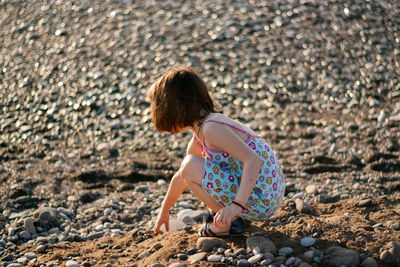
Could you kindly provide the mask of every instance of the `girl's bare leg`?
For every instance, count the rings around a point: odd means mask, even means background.
[[[193,154],[188,154],[183,161],[181,167],[179,171],[181,175],[185,180],[188,187],[192,190],[193,194],[197,196],[200,200],[204,202],[207,207],[211,208],[214,212],[218,212],[222,207],[208,194],[203,190],[202,185],[202,181],[204,170],[204,158],[198,156]],[[221,228],[221,227],[218,228],[213,225],[213,223],[210,223],[211,230],[215,233],[220,233],[229,231],[229,226]]]

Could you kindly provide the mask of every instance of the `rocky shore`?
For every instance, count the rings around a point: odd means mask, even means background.
[[[316,0],[254,1],[118,1],[0,1],[0,266],[274,266],[398,266],[400,257],[400,64],[400,5],[395,1],[320,1]],[[150,231],[171,177],[178,168],[190,136],[186,134],[174,135],[156,133],[149,122],[149,106],[144,95],[148,86],[163,69],[176,64],[192,66],[202,74],[224,113],[245,123],[266,138],[278,154],[287,182],[286,200],[269,222],[250,224],[245,238],[199,239],[195,233],[207,209],[187,191],[170,213],[176,231],[155,235]]]

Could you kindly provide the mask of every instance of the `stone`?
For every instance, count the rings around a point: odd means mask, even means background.
[[[22,267],[22,265],[18,263],[12,263],[5,266],[9,267]]]
[[[79,267],[79,266],[78,262],[77,262],[73,260],[70,260],[66,262],[66,267]]]
[[[378,264],[377,263],[373,258],[369,257],[367,258],[362,262],[361,266],[366,267],[378,267]]]
[[[201,261],[205,259],[207,255],[207,252],[199,252],[201,253],[197,253],[193,255],[189,256],[188,260],[191,264]]]
[[[312,213],[312,208],[309,204],[305,202],[301,199],[300,198],[296,198],[295,201],[296,205],[296,209],[300,212],[303,213],[308,214]]]
[[[265,266],[271,264],[272,262],[273,261],[269,259],[265,259],[261,261],[260,264],[261,266]]]
[[[249,264],[248,260],[244,259],[239,259],[241,260],[237,261],[237,265],[235,266],[240,267],[246,267],[250,266],[250,262]]]
[[[395,230],[400,230],[400,223],[394,223],[390,225],[390,229],[391,228]]]
[[[344,248],[337,246],[333,246],[328,249],[325,254],[324,261],[334,266],[346,265],[347,266],[356,266],[360,263],[359,260],[359,253],[353,250]]]
[[[39,245],[36,249],[35,251],[38,253],[42,253],[41,254],[46,252],[46,246],[42,245]]]
[[[289,257],[285,263],[285,265],[289,266],[295,263],[296,259],[295,257],[290,257],[290,259]]]
[[[277,249],[275,245],[271,240],[266,237],[262,236],[251,236],[246,239],[246,244],[247,248],[253,249],[257,247],[260,249],[261,253],[270,252],[273,254],[276,254],[277,250]]]
[[[175,263],[168,265],[168,267],[186,267],[186,265],[181,263]]]
[[[400,244],[397,243],[393,241],[392,241],[387,244],[387,249],[388,247],[389,251],[396,259],[398,262],[400,259]]]
[[[382,251],[380,255],[380,259],[385,263],[392,263],[396,260],[395,259],[394,255],[387,250],[383,250],[385,251]]]
[[[137,257],[137,258],[141,259],[148,258],[146,257],[150,256],[150,252],[148,251],[147,251],[140,253]]]
[[[303,257],[304,260],[308,262],[311,262],[314,257],[316,256],[314,251],[311,250],[311,251],[304,252]]]
[[[51,222],[53,222],[57,220],[57,210],[53,208],[45,207],[38,210],[34,213],[34,217],[39,219],[42,223]]]
[[[253,256],[248,259],[248,261],[250,264],[254,264],[261,260],[263,257],[263,255],[261,254],[257,254]]]
[[[221,255],[211,255],[207,257],[207,261],[212,262],[221,262],[221,260],[223,256]]]
[[[266,259],[274,260],[275,257],[274,256],[271,252],[266,252],[265,254],[264,252],[263,258]]]
[[[24,227],[25,231],[30,232],[32,234],[36,234],[36,231],[32,218],[28,217],[29,218],[25,218],[24,223]]]
[[[214,249],[212,248],[218,248],[220,247],[227,248],[228,246],[225,240],[219,238],[213,237],[200,237],[197,241],[197,248],[202,250],[206,252],[210,252]]]
[[[29,260],[33,259],[37,257],[35,253],[31,252],[28,252],[27,254],[26,252],[24,256]]]
[[[361,200],[357,202],[357,206],[360,207],[367,207],[372,205],[373,204],[372,199],[363,199],[365,200]]]
[[[304,192],[300,192],[295,194],[292,196],[293,199],[302,198],[304,197]]]
[[[24,239],[30,239],[32,236],[30,232],[25,231],[21,231],[19,234],[20,237]]]
[[[303,263],[305,262],[301,263],[301,264],[297,266],[300,267],[313,267],[313,266],[307,263]]]
[[[303,247],[309,247],[314,245],[316,241],[314,238],[310,237],[305,237],[301,239],[300,242]]]
[[[313,184],[311,184],[307,186],[306,189],[305,188],[307,194],[315,194],[317,191],[317,186]]]
[[[293,251],[293,249],[289,247],[282,247],[284,248],[280,248],[278,252],[278,254],[282,256],[286,256],[292,253]]]

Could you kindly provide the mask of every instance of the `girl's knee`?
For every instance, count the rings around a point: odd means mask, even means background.
[[[196,181],[199,175],[200,175],[201,178],[201,171],[202,173],[204,159],[196,155],[192,154],[187,154],[181,164],[180,169],[179,171],[181,176],[184,178],[187,183],[191,182]]]

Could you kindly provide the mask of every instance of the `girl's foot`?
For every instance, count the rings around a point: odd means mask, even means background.
[[[210,230],[214,233],[218,235],[219,234],[225,233],[229,232],[230,228],[230,225],[226,225],[222,227],[216,227],[214,223],[212,222],[207,224],[209,224],[209,226]]]
[[[238,218],[232,222],[230,226],[216,227],[213,222],[212,217],[211,215],[207,220],[202,226],[199,230],[198,234],[201,236],[233,236],[242,236],[245,231],[245,226],[243,220],[244,219]]]

